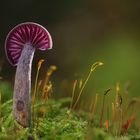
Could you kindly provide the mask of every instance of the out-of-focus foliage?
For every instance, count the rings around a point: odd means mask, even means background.
[[[61,92],[69,94],[70,92],[72,81],[75,79],[85,78],[85,73],[93,62],[98,60],[106,63],[103,69],[97,72],[95,79],[90,81],[88,89],[89,95],[93,92],[113,85],[117,82],[119,82],[123,85],[130,80],[132,84],[132,94],[139,94],[140,90],[139,85],[140,74],[139,76],[140,60],[140,42],[139,37],[140,27],[139,29],[140,21],[140,1],[135,0],[131,1],[105,0],[107,1],[99,0],[61,0],[57,1],[45,0],[37,1],[39,0],[26,0],[22,1],[14,0],[15,1],[2,0],[0,6],[0,15],[1,19],[0,30],[0,59],[4,61],[3,68],[0,75],[2,75],[5,80],[9,80],[13,82],[15,70],[7,61],[4,50],[4,42],[7,34],[16,24],[26,21],[31,21],[40,23],[48,29],[52,36],[54,44],[53,49],[45,53],[36,52],[33,64],[33,78],[35,77],[34,73],[36,69],[37,60],[43,57],[46,61],[48,66],[54,63],[58,68],[57,72],[54,79],[55,85],[55,89],[57,92]],[[44,71],[42,71],[42,76],[44,75]]]
[[[1,82],[0,83],[0,91],[2,95],[2,102],[4,102],[12,98],[13,95],[11,91],[12,91],[11,85],[7,82],[3,82],[5,81]]]

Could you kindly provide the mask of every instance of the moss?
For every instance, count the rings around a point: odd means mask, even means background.
[[[126,136],[120,136],[116,137],[114,136],[109,132],[107,133],[104,129],[104,128],[100,129],[98,125],[92,122],[89,123],[88,116],[86,112],[82,111],[83,112],[77,111],[73,111],[68,109],[67,105],[70,101],[70,99],[66,98],[55,101],[56,100],[49,100],[47,103],[43,104],[38,101],[35,106],[35,117],[30,128],[23,128],[13,120],[12,113],[12,100],[8,101],[2,105],[2,125],[0,135],[0,139],[3,140],[56,140],[107,140],[140,140],[140,137],[139,132],[136,128],[136,126],[130,130]]]

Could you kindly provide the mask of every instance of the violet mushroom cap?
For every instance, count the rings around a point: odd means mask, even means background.
[[[26,43],[27,44],[28,44],[35,48],[40,50],[43,51],[47,50],[52,48],[53,42],[52,44],[52,39],[50,33],[42,26],[36,23],[32,22],[24,22],[26,23],[22,23],[14,27],[8,34],[6,38],[5,45],[5,49],[6,55],[11,65],[16,66],[21,55],[21,53]]]

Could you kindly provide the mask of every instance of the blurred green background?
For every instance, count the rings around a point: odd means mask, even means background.
[[[23,22],[30,21],[36,22],[42,25],[48,29],[52,36],[54,44],[53,49],[47,52],[43,52],[36,51],[33,64],[33,69],[32,78],[34,79],[38,60],[42,58],[46,59],[46,65],[44,65],[40,75],[40,80],[44,75],[46,70],[49,65],[56,65],[58,68],[52,78],[55,93],[58,97],[65,94],[68,95],[71,93],[73,80],[82,78],[85,79],[92,64],[96,61],[103,61],[105,65],[97,69],[94,75],[90,80],[86,89],[89,94],[96,92],[101,92],[106,88],[114,86],[116,82],[120,82],[122,87],[129,81],[131,82],[131,95],[140,95],[140,71],[139,73],[140,65],[140,0],[134,0],[133,1],[127,0],[60,0],[1,0],[0,7],[0,62],[1,68],[0,75],[4,78],[0,81],[1,85],[5,81],[9,81],[13,88],[16,68],[11,66],[6,59],[4,48],[4,43],[6,36],[11,29],[16,25]]]

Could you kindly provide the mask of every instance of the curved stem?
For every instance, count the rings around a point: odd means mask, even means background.
[[[84,89],[92,73],[92,71],[90,71],[82,87],[81,88],[76,101],[73,107],[74,109],[77,105],[79,100]]]
[[[103,65],[103,63],[99,61],[100,62],[94,62],[96,63],[92,64],[90,71],[84,83],[83,84],[83,85],[80,90],[76,101],[73,107],[73,109],[76,107],[79,101],[83,91],[86,86],[86,84],[87,84],[92,73],[92,71],[93,73],[95,69],[99,66]]]
[[[27,127],[30,126],[31,118],[30,100],[31,86],[31,72],[32,62],[35,50],[31,45],[27,44],[25,44],[24,48],[18,62],[16,74],[15,79],[14,93],[13,102],[13,113],[14,117],[18,123],[20,123],[23,127]]]

